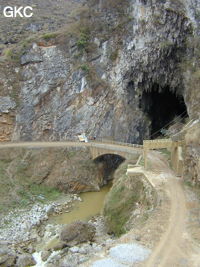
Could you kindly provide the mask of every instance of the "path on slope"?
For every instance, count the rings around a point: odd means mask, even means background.
[[[162,177],[165,178],[165,189],[167,194],[170,201],[170,211],[168,223],[167,228],[161,236],[160,240],[147,261],[144,266],[147,267],[154,267],[161,266],[159,267],[192,266],[200,266],[200,260],[199,263],[194,263],[192,259],[194,253],[194,249],[192,240],[187,231],[186,226],[188,219],[189,215],[186,206],[186,199],[182,184],[181,178],[177,178],[171,170],[169,166],[162,161],[159,161],[159,158],[155,156],[154,152],[149,154],[149,159],[151,162],[153,170],[154,169],[162,171]]]

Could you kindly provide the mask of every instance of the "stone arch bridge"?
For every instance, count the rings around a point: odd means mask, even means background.
[[[118,155],[126,159],[132,156],[137,156],[143,155],[144,160],[145,164],[145,168],[147,168],[147,154],[149,150],[154,149],[168,148],[171,152],[171,156],[172,164],[173,168],[177,175],[182,175],[183,170],[183,166],[182,151],[183,142],[174,142],[170,139],[160,139],[158,140],[145,140],[143,145],[130,144],[126,143],[118,142],[107,141],[103,140],[102,142],[88,142],[90,143],[72,142],[63,141],[57,142],[20,142],[0,143],[0,149],[5,148],[40,148],[63,147],[61,148],[68,147],[88,147],[90,151],[92,159],[95,159],[103,155],[109,154]]]

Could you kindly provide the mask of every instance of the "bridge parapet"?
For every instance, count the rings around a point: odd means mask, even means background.
[[[146,149],[156,149],[167,148],[171,148],[173,143],[174,142],[170,139],[157,139],[155,140],[144,140],[143,143],[143,148]]]
[[[121,142],[107,139],[101,138],[97,138],[99,139],[95,139],[97,140],[92,142],[96,143],[94,142],[98,141],[96,142],[111,144],[118,145],[131,147],[140,148],[142,149],[143,147],[143,145],[128,143]]]

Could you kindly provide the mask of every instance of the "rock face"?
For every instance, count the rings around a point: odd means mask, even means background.
[[[142,96],[144,91],[156,91],[160,92],[168,90],[186,98],[191,93],[183,79],[180,63],[187,49],[186,40],[192,34],[192,30],[196,25],[195,14],[191,12],[197,3],[193,3],[185,6],[178,1],[138,1],[132,0],[127,7],[126,2],[119,7],[124,16],[121,16],[117,4],[113,6],[112,1],[105,5],[105,1],[94,1],[85,6],[86,10],[94,15],[89,22],[90,26],[84,21],[83,25],[84,31],[78,28],[79,34],[69,38],[65,36],[65,48],[59,38],[53,41],[54,45],[43,46],[36,42],[29,51],[21,57],[22,71],[22,79],[20,100],[21,104],[18,112],[14,137],[15,139],[30,140],[56,140],[74,138],[79,132],[85,132],[91,136],[104,137],[111,136],[117,140],[138,143],[149,136],[151,128],[151,120],[144,111],[141,105]],[[193,115],[194,111],[191,105],[191,100],[186,99],[189,115]],[[102,27],[102,31],[97,30],[100,24]]]
[[[15,115],[14,114],[13,109],[15,109],[16,105],[15,101],[9,97],[0,97],[0,142],[4,141],[8,141],[10,140],[13,133],[14,127],[14,119]]]
[[[91,241],[94,239],[95,231],[95,227],[92,225],[91,224],[80,221],[78,221],[66,226],[62,229],[60,236],[60,239],[65,245],[70,246],[74,246],[81,243],[89,241]]]

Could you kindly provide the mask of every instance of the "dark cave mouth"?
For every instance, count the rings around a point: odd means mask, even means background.
[[[174,123],[179,122],[184,122],[184,119],[188,117],[187,108],[183,96],[175,94],[167,85],[165,88],[160,89],[156,83],[149,92],[144,91],[141,98],[140,107],[143,111],[149,118],[151,122],[151,127],[150,134],[151,140],[163,134],[166,129]]]

